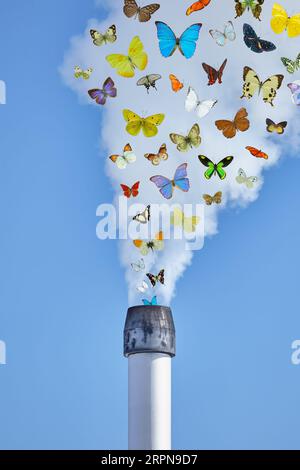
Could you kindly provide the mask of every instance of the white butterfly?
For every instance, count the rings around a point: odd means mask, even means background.
[[[248,177],[243,169],[239,169],[238,174],[237,178],[236,176],[236,181],[240,184],[245,184],[249,189],[254,187],[254,184],[258,182],[259,180],[259,178],[255,176],[252,176]]]
[[[232,41],[236,40],[236,35],[234,27],[232,22],[228,21],[224,26],[224,32],[222,33],[221,31],[217,30],[210,30],[209,33],[219,46],[223,46],[226,44],[227,40]]]
[[[185,103],[185,107],[186,111],[190,112],[195,111],[197,114],[199,118],[201,118],[205,117],[216,104],[218,100],[206,100],[200,101],[197,94],[193,88],[189,86],[188,92]]]
[[[119,169],[126,169],[127,165],[136,161],[136,156],[132,150],[130,144],[126,144],[123,150],[123,155],[111,155],[109,158],[116,164]]]
[[[149,288],[148,284],[144,281],[143,281],[141,286],[137,286],[137,288],[138,292],[143,293],[145,293]]]
[[[145,268],[145,263],[143,258],[142,258],[135,263],[131,263],[131,265],[132,269],[136,272],[140,272],[144,270]]]
[[[146,224],[150,221],[151,213],[150,209],[151,207],[152,206],[148,205],[145,210],[142,213],[138,213],[134,218],[133,216],[133,220],[138,222],[142,224]]]

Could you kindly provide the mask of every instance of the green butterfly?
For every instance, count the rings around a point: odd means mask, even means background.
[[[261,15],[262,10],[262,6],[264,2],[264,0],[235,0],[236,4],[235,8],[236,12],[236,18],[242,16],[245,11],[251,9],[253,16],[260,21],[261,21],[260,15]]]
[[[289,73],[292,74],[296,71],[300,69],[300,53],[299,53],[295,61],[292,60],[284,57],[281,58],[281,60],[283,64],[286,68]]]
[[[198,157],[201,163],[206,167],[208,167],[208,169],[204,174],[204,175],[206,179],[210,179],[214,175],[218,175],[221,180],[224,180],[226,177],[226,173],[224,170],[225,167],[229,166],[232,162],[234,158],[233,156],[228,156],[223,159],[218,163],[216,164],[207,157],[203,155],[199,155]]]

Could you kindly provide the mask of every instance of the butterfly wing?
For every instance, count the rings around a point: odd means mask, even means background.
[[[105,105],[106,101],[106,96],[102,89],[92,89],[87,91],[89,92],[88,93],[91,98],[96,101],[97,104],[101,105]]]
[[[209,4],[211,0],[199,0],[195,2],[187,9],[186,14],[188,16],[194,12],[199,11],[205,8]]]
[[[156,185],[162,195],[165,199],[171,199],[173,195],[173,189],[174,191],[173,183],[171,180],[165,177],[160,175],[157,175],[150,178],[150,180]]]
[[[126,110],[123,110],[123,116],[124,118],[128,123],[126,127],[126,131],[131,135],[135,136],[139,134],[142,127],[142,118],[138,115],[132,111],[128,109],[124,109]]]
[[[258,53],[262,53],[263,51],[260,45],[259,39],[253,28],[250,25],[245,23],[243,26],[244,40],[246,46],[254,52]]]
[[[253,156],[257,158],[261,158],[267,160],[269,158],[267,154],[256,148],[251,146],[247,146],[246,148],[251,154]]]
[[[135,74],[134,70],[134,66],[130,60],[128,56],[123,55],[119,54],[112,54],[107,56],[106,55],[106,59],[111,66],[112,67],[116,69],[117,69],[118,76],[119,75],[126,78],[130,78],[134,76]]]
[[[176,187],[180,189],[184,192],[188,192],[190,188],[190,183],[188,178],[187,177],[187,163],[184,163],[178,167],[175,173],[173,182]]]
[[[216,83],[217,80],[219,75],[218,71],[211,66],[205,63],[202,63],[202,66],[206,73],[207,73],[209,81],[208,84],[210,86]]]
[[[225,168],[231,164],[234,158],[233,156],[227,156],[219,162],[216,166],[216,171],[220,179],[223,180],[226,178],[226,172],[224,171],[224,167]]]
[[[82,73],[82,69],[78,66],[75,66],[74,69],[74,76],[75,78],[79,78],[81,77],[83,72]]]
[[[250,0],[250,8],[254,17],[260,21],[261,21],[260,17],[262,10],[262,6],[264,2],[264,0]]]
[[[259,78],[257,74],[254,70],[247,66],[245,67],[244,68],[243,77],[244,81],[243,90],[243,95],[240,97],[242,98],[246,97],[247,99],[251,99],[256,91],[258,92],[260,89],[261,83]]]
[[[227,59],[225,59],[219,70],[218,72],[217,70],[217,76],[219,84],[222,84],[222,79],[225,68],[227,64]]]
[[[105,81],[103,85],[103,90],[106,96],[108,96],[112,98],[117,96],[117,90],[115,86],[114,82],[109,76]]]
[[[117,40],[117,36],[116,31],[117,33],[116,27],[117,26],[114,25],[110,26],[104,35],[105,41],[108,43],[113,43]]]
[[[229,138],[227,139],[235,137],[236,133],[237,130],[233,121],[227,120],[216,120],[215,123],[216,127],[223,133],[224,137]]]
[[[184,232],[189,233],[193,233],[196,231],[197,225],[199,225],[201,219],[199,218],[201,217],[193,216],[188,217],[184,216],[183,225]]]
[[[214,202],[217,204],[221,204],[222,202],[222,197],[223,195],[221,191],[219,192],[218,192],[214,195],[213,199],[213,203]]]
[[[149,82],[150,86],[154,87],[155,88],[156,81],[160,80],[162,77],[161,75],[157,74],[150,74],[148,77]]]
[[[123,195],[128,198],[130,198],[132,194],[131,192],[131,188],[126,185],[122,184],[120,185],[123,191]]]
[[[200,132],[200,128],[198,124],[197,123],[193,125],[188,135],[188,140],[190,144],[191,148],[193,146],[197,148],[198,147],[200,146],[201,142]]]
[[[187,137],[175,133],[171,133],[170,136],[171,141],[176,145],[177,145],[177,150],[181,152],[185,152],[189,150],[188,139]]]
[[[167,58],[171,56],[172,56],[176,49],[177,45],[177,40],[175,35],[171,28],[165,23],[163,22],[157,21],[155,22],[157,29],[157,36],[158,38],[160,51],[163,57]]]
[[[195,111],[199,103],[199,99],[195,91],[192,87],[189,87],[187,96],[185,102],[185,108],[187,112]]]
[[[131,63],[141,71],[145,69],[148,63],[148,57],[145,51],[144,52],[144,47],[142,42],[139,37],[140,36],[135,36],[132,40],[129,47],[128,55],[130,62]]]
[[[156,276],[151,273],[147,273],[146,275],[150,281],[153,288],[154,287],[155,287],[158,280],[157,276]]]
[[[182,54],[186,59],[190,59],[194,54],[197,46],[197,42],[199,38],[199,34],[202,26],[201,22],[200,23],[194,24],[187,28],[181,36],[179,40],[179,49]]]
[[[250,126],[250,123],[247,117],[248,117],[248,113],[246,109],[245,108],[241,108],[236,114],[236,115],[234,119],[234,124],[236,129],[242,132],[244,132],[248,130]]]
[[[131,18],[137,15],[139,9],[137,4],[135,0],[124,0],[124,4],[123,11],[125,15],[129,18]]]
[[[151,4],[144,7],[140,8],[138,15],[139,21],[142,22],[148,22],[151,18],[151,17],[160,7],[160,5],[156,3],[155,4]]]
[[[145,306],[156,306],[157,304],[157,296],[154,296],[151,301],[146,300],[148,299],[144,299],[142,300],[144,305]]]
[[[142,121],[142,126],[143,132],[146,137],[152,137],[156,135],[157,135],[158,131],[157,126],[159,126],[164,121],[165,115],[163,114],[157,114],[148,117],[143,120]]]
[[[234,27],[232,21],[228,21],[224,26],[224,34],[227,40],[228,39],[229,41],[233,41],[236,39],[236,35]]]
[[[171,215],[171,216],[170,220],[172,225],[174,225],[174,227],[181,227],[183,226],[184,214],[180,208],[176,207],[175,207]]]
[[[207,179],[211,179],[216,170],[216,166],[214,162],[212,161],[207,157],[203,155],[199,155],[198,157],[200,161],[204,166],[208,168],[208,169],[204,174],[205,178]]]
[[[171,86],[173,91],[176,92],[180,91],[183,87],[184,86],[176,76],[170,73],[169,78],[171,82]]]
[[[137,182],[133,185],[131,189],[131,193],[132,197],[137,197],[139,195],[139,191],[140,181]]]
[[[262,85],[262,93],[263,101],[270,104],[272,107],[273,105],[273,101],[275,98],[277,94],[278,89],[281,87],[284,76],[282,75],[273,75],[265,81]]]
[[[197,114],[199,118],[202,118],[206,116],[217,103],[219,101],[215,100],[203,100],[202,102],[201,100],[197,107]]]
[[[288,22],[289,17],[286,11],[282,6],[277,3],[273,4],[271,23],[271,27],[274,33],[279,34],[283,33],[286,28],[287,28]]]
[[[211,36],[219,46],[224,46],[226,42],[226,38],[225,34],[218,30],[210,30],[209,32]]]
[[[296,71],[298,67],[296,69],[296,62],[290,59],[283,57],[282,56],[281,60],[283,64],[286,68],[288,72],[288,73],[292,74]]]
[[[238,172],[238,176],[236,177],[236,181],[240,184],[245,184],[246,180],[247,180],[247,176],[244,170],[240,168]]]
[[[300,14],[297,14],[288,19],[287,30],[288,37],[295,37],[300,35]]]

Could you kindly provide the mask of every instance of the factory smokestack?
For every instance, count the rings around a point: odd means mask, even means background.
[[[124,356],[128,358],[128,442],[129,450],[171,450],[171,360],[175,355],[175,329],[171,309],[163,306],[137,306],[128,309],[124,332]]]

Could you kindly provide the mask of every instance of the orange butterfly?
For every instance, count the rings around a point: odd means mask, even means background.
[[[122,184],[120,185],[124,193],[124,196],[128,198],[133,197],[137,197],[139,193],[139,189],[140,181],[139,181],[135,183],[131,188],[126,185]]]
[[[270,157],[267,154],[256,148],[255,147],[247,146],[246,148],[251,154],[252,155],[257,158],[262,158],[267,160]]]
[[[241,108],[237,113],[233,121],[227,120],[219,120],[215,122],[216,127],[223,132],[224,136],[229,139],[235,137],[238,130],[239,131],[244,132],[248,130],[250,126],[250,122],[247,118],[248,114],[245,108]]]
[[[207,6],[208,6],[211,0],[200,0],[195,2],[187,9],[186,14],[188,17],[191,13],[202,10],[203,9]]]
[[[181,90],[184,86],[175,75],[171,74],[170,73],[169,77],[171,81],[172,90],[175,92],[177,92]]]
[[[152,164],[156,166],[160,164],[161,161],[166,161],[168,158],[167,148],[166,144],[162,144],[157,154],[149,153],[144,155]]]

